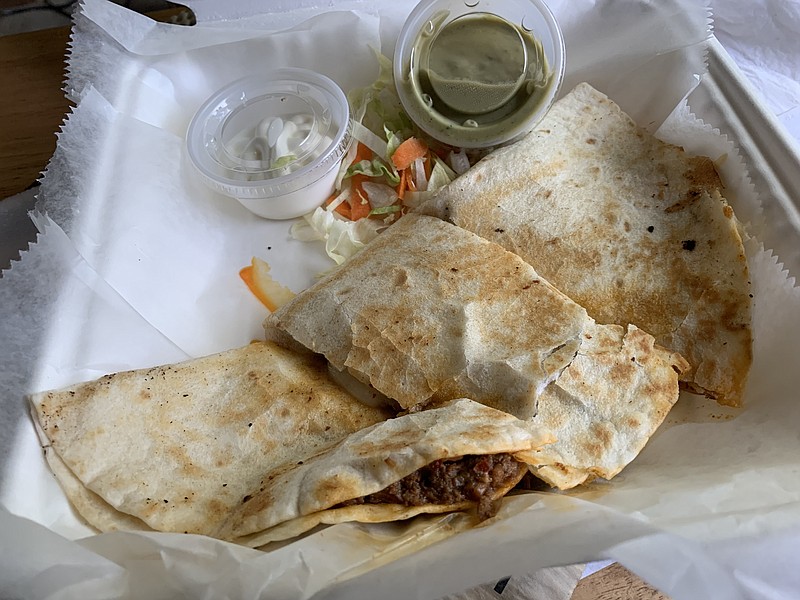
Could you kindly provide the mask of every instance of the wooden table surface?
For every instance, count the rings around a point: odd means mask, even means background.
[[[70,32],[70,27],[61,27],[0,37],[0,87],[3,97],[0,107],[0,200],[21,192],[34,185],[46,166],[55,149],[58,131],[71,107],[63,92],[66,73],[66,55]],[[182,12],[182,7],[148,13],[153,19],[165,21]]]
[[[44,169],[56,146],[56,134],[70,106],[62,90],[65,73],[65,57],[70,30],[64,27],[0,37],[0,89],[4,95],[0,106],[0,126],[2,130],[0,137],[0,199],[20,193],[35,183]]]
[[[2,127],[0,138],[0,200],[21,192],[34,185],[46,166],[55,149],[57,139],[56,134],[71,106],[63,92],[66,52],[70,31],[68,27],[63,27],[0,37],[0,85],[4,98],[0,106],[0,123]],[[663,600],[667,598],[648,586],[637,577],[619,565],[613,565],[580,581],[573,596],[574,600]],[[154,18],[166,20],[174,11],[164,11],[153,14]]]

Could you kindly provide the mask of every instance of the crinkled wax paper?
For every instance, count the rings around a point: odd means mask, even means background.
[[[13,545],[0,562],[0,588],[5,596],[52,598],[132,597],[329,598],[434,598],[485,582],[543,567],[611,557],[658,580],[661,588],[679,598],[686,591],[654,567],[652,556],[670,556],[669,574],[704,559],[718,566],[699,578],[739,593],[743,588],[731,575],[736,565],[721,542],[779,533],[800,523],[800,497],[798,371],[788,367],[800,332],[800,297],[773,254],[753,238],[747,244],[755,295],[755,358],[744,410],[732,411],[687,394],[638,459],[611,483],[597,483],[570,494],[523,494],[506,503],[496,520],[471,530],[460,514],[374,527],[348,524],[323,529],[292,543],[261,552],[198,536],[129,533],[95,534],[75,517],[44,463],[22,395],[119,370],[176,361],[233,347],[260,336],[264,310],[240,282],[237,271],[255,255],[270,262],[275,279],[299,292],[329,265],[320,246],[290,239],[289,223],[264,221],[194,181],[185,162],[184,133],[194,111],[215,89],[247,73],[283,65],[310,67],[329,75],[346,89],[371,82],[378,70],[370,46],[388,53],[412,2],[270,3],[275,17],[252,16],[240,4],[234,19],[222,20],[218,3],[196,1],[197,13],[216,17],[195,28],[161,25],[100,0],[86,0],[76,19],[67,91],[77,104],[64,127],[42,186],[35,221],[41,232],[37,243],[0,279],[0,332],[3,348],[0,443],[6,457],[0,477],[0,525]],[[644,126],[675,137],[718,161],[734,206],[748,223],[761,223],[761,207],[735,147],[677,107],[701,77],[709,14],[705,6],[690,0],[616,2],[552,0],[551,6],[564,27],[568,56],[567,89],[585,79],[615,99]]]

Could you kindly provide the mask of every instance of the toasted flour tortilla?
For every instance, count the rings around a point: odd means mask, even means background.
[[[405,410],[464,396],[525,419],[535,414],[537,394],[570,362],[581,342],[581,332],[587,321],[586,311],[541,279],[531,267],[513,254],[466,231],[432,217],[406,215],[337,271],[302,293],[267,318],[265,325],[269,337],[271,328],[281,330],[312,351],[323,354],[337,370],[345,370],[399,404]]]
[[[536,474],[557,487],[567,488],[597,476],[612,478],[637,455],[679,397],[678,377],[690,367],[680,355],[655,345],[652,336],[634,326],[598,325],[585,310],[549,284],[519,257],[465,230],[431,217],[409,214],[387,230],[335,273],[299,295],[265,320],[268,334],[279,340],[284,335],[327,357],[336,368],[345,370],[408,409],[466,396],[553,431],[558,441],[529,459]]]
[[[664,143],[642,130],[607,97],[583,83],[558,102],[533,132],[517,143],[494,152],[442,190],[419,211],[443,218],[497,243],[525,259],[546,279],[584,308],[600,323],[633,324],[656,337],[656,343],[680,353],[693,366],[684,379],[685,387],[729,405],[740,406],[752,358],[751,289],[739,225],[729,205],[721,195],[722,184],[709,158],[688,156],[682,149]]]
[[[679,355],[666,353],[654,346],[654,338],[630,324],[624,334],[622,328],[595,325],[586,329],[586,340],[575,358],[556,381],[549,385],[539,399],[537,416],[531,421],[553,432],[558,441],[523,457],[535,475],[550,485],[564,490],[597,478],[611,479],[636,457],[664,419],[678,398],[677,374],[689,366]],[[616,360],[620,353],[630,357],[627,361]]]
[[[336,272],[294,298],[264,321],[269,336],[281,339],[270,332],[276,328],[313,351],[324,355],[336,368],[348,372],[408,409],[464,396],[527,420],[535,415],[538,395],[566,369],[586,341],[586,330],[596,326],[585,310],[543,279],[536,271],[519,257],[463,229],[434,218],[410,214],[401,219]],[[668,378],[673,376],[671,353],[660,350]],[[621,363],[631,360],[621,349],[613,358]]]
[[[270,343],[254,343],[245,347],[175,365],[118,373],[56,391],[35,394],[30,398],[46,457],[69,499],[84,519],[99,530],[138,529],[211,534],[271,468],[318,454],[353,432],[393,416],[388,411],[363,405],[330,381],[324,362],[311,356],[298,356]]]
[[[432,502],[411,506],[394,503],[380,503],[339,506],[345,502],[379,492],[435,461],[462,457],[532,452],[555,439],[546,429],[466,399],[459,399],[433,409],[408,414],[382,422],[350,435],[337,446],[310,459],[266,473],[253,495],[247,496],[216,536],[253,546],[298,535],[321,523],[333,523],[347,521],[380,522],[404,519],[422,513],[438,513],[465,509],[476,503],[466,500],[455,503]],[[507,482],[492,494],[495,500],[505,495],[524,473],[524,467],[517,478]]]

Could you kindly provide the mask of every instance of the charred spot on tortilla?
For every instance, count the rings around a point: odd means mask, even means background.
[[[458,458],[437,460],[375,493],[345,501],[334,508],[363,504],[398,504],[406,506],[423,506],[429,504],[458,504],[464,502],[476,503],[479,521],[485,520],[495,515],[500,507],[499,500],[519,482],[528,471],[527,465],[506,452],[492,455],[465,456]]]

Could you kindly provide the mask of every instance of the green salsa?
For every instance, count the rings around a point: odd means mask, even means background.
[[[541,44],[530,32],[496,15],[485,13],[474,13],[462,16],[445,23],[448,13],[443,11],[430,19],[413,43],[409,72],[401,74],[399,82],[411,100],[411,116],[435,137],[438,132],[445,141],[456,138],[466,146],[483,145],[520,126],[541,107],[554,80]]]

